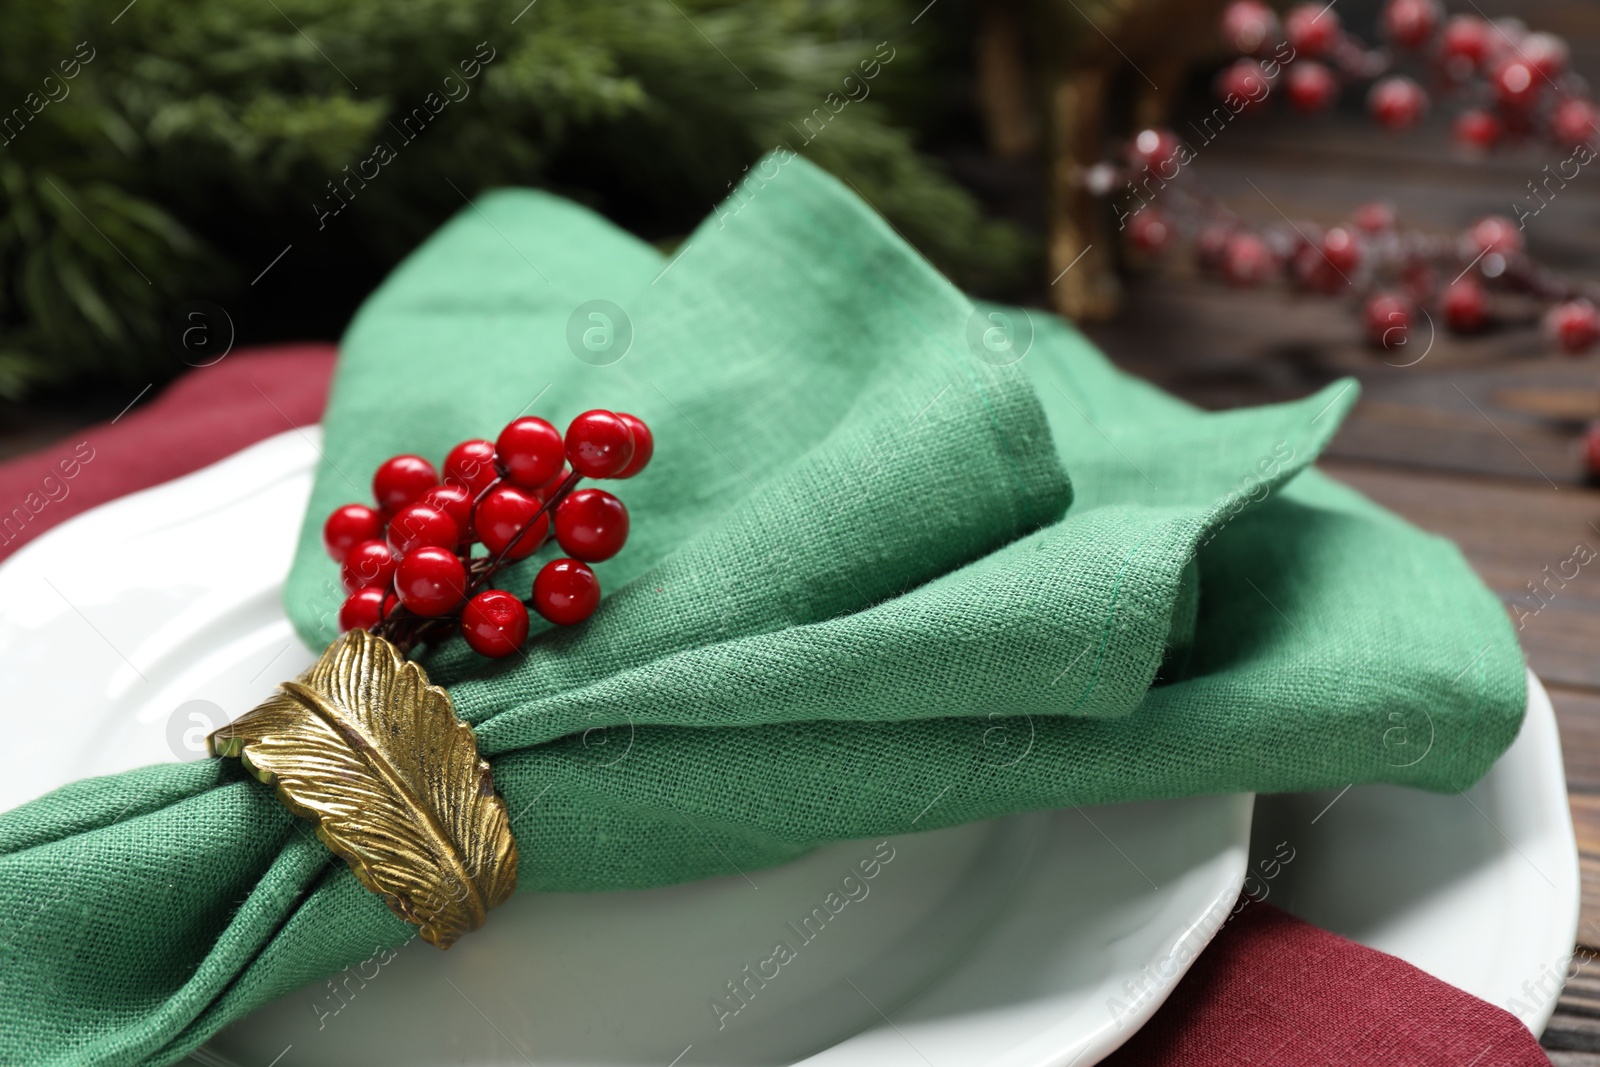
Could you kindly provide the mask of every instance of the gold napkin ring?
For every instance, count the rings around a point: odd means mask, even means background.
[[[276,788],[278,799],[295,815],[315,820],[317,837],[348,864],[362,885],[381,896],[396,915],[419,926],[422,938],[443,949],[484,923],[488,912],[514,893],[518,858],[504,799],[494,791],[490,765],[479,756],[473,727],[457,717],[448,693],[430,683],[421,665],[405,659],[392,643],[363,629],[352,629],[330,644],[316,664],[254,709],[208,736],[208,747],[214,756],[238,757],[253,776]]]

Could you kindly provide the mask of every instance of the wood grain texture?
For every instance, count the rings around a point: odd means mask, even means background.
[[[1600,1063],[1600,961],[1586,951],[1576,953],[1568,971],[1569,975],[1559,1001],[1557,1011],[1541,1040],[1546,1049],[1561,1050],[1551,1055],[1552,1063],[1586,1067]]]

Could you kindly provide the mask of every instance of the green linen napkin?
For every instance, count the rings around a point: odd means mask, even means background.
[[[774,157],[669,260],[571,203],[526,190],[487,195],[429,240],[368,300],[346,338],[325,421],[325,453],[285,601],[313,648],[332,638],[337,576],[318,545],[317,520],[339,502],[364,498],[376,463],[402,450],[436,456],[529,410],[558,423],[592,406],[634,411],[656,430],[656,461],[618,489],[634,519],[629,547],[597,568],[607,599],[586,625],[537,635],[522,658],[490,665],[450,642],[427,660],[477,731],[513,817],[525,891],[649,887],[782,863],[830,840],[922,830],[1029,809],[1233,791],[1303,790],[1375,781],[1457,790],[1478,779],[1517,734],[1526,695],[1521,656],[1503,611],[1454,550],[1307,468],[1356,397],[1348,381],[1294,404],[1205,414],[1119,373],[1065,323],[1033,311],[972,307],[853,195],[801,159]],[[253,1007],[407,939],[410,932],[259,785],[221,760],[81,781],[0,817],[0,1063],[168,1064]],[[598,298],[624,308],[633,334],[626,356],[603,367],[576,358],[565,339],[573,309]],[[1013,348],[997,355],[980,340],[1009,321]]]

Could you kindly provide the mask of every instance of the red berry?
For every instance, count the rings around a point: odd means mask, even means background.
[[[1498,142],[1503,132],[1503,126],[1499,119],[1490,112],[1478,109],[1469,109],[1461,112],[1454,121],[1453,132],[1456,142],[1475,151],[1487,152]]]
[[[1569,51],[1564,39],[1542,31],[1529,34],[1518,42],[1515,50],[1518,58],[1529,64],[1537,78],[1547,82],[1556,79],[1566,71],[1569,60]]]
[[[574,470],[585,477],[598,478],[612,478],[628,468],[633,457],[634,443],[630,426],[615,413],[603,410],[591,410],[576,417],[568,427],[565,440],[566,454]]]
[[[1501,106],[1511,111],[1521,111],[1529,108],[1536,102],[1544,83],[1532,64],[1513,54],[1497,64],[1490,76],[1490,83]]]
[[[1586,465],[1591,478],[1600,478],[1600,419],[1594,419],[1589,422],[1586,428],[1584,440]]]
[[[1600,337],[1600,311],[1587,299],[1578,299],[1561,303],[1552,308],[1546,317],[1545,326],[1548,333],[1564,352],[1570,355],[1581,354],[1591,348]]]
[[[1370,342],[1378,347],[1393,349],[1401,347],[1406,343],[1411,325],[1410,303],[1402,296],[1392,293],[1378,293],[1371,297],[1364,306],[1363,317],[1365,331]]]
[[[1442,295],[1442,305],[1446,324],[1451,330],[1462,333],[1471,333],[1482,329],[1488,321],[1488,298],[1486,290],[1476,277],[1466,275],[1449,285]]]
[[[1270,91],[1270,83],[1262,64],[1252,59],[1242,58],[1220,71],[1216,84],[1216,95],[1226,102],[1230,96],[1237,100],[1237,110],[1241,113],[1254,110],[1263,105]]]
[[[1278,39],[1280,31],[1277,15],[1271,8],[1257,0],[1236,0],[1224,9],[1221,18],[1221,28],[1224,41],[1237,52],[1247,55],[1256,54]]]
[[[389,522],[387,540],[396,553],[403,555],[423,546],[433,546],[454,550],[460,541],[459,526],[443,509],[421,502],[403,507]]]
[[[467,577],[465,567],[452,550],[435,546],[423,546],[405,555],[395,572],[394,587],[401,603],[408,609],[418,615],[430,617],[446,614],[460,605],[465,595]]]
[[[1321,254],[1341,274],[1348,276],[1358,271],[1362,261],[1362,249],[1358,237],[1349,229],[1342,227],[1330,228],[1323,236],[1320,245]]]
[[[323,530],[323,543],[330,557],[337,562],[342,562],[352,547],[363,541],[380,539],[383,535],[384,522],[380,513],[373,508],[360,504],[346,504],[334,510],[325,522]]]
[[[1357,207],[1352,215],[1352,220],[1357,229],[1371,235],[1379,235],[1392,231],[1396,226],[1396,217],[1393,207],[1389,204],[1381,202],[1368,202]]]
[[[1338,272],[1321,253],[1318,247],[1313,245],[1304,245],[1297,250],[1292,261],[1294,280],[1305,289],[1329,295],[1336,293],[1348,286],[1349,281]]]
[[[386,589],[392,582],[398,560],[391,548],[383,541],[374,539],[357,544],[350,549],[341,565],[341,580],[346,591],[352,593],[361,588],[374,587]]]
[[[1336,227],[1329,230],[1313,243],[1303,244],[1297,251],[1292,262],[1294,279],[1301,285],[1309,290],[1326,294],[1338,293],[1352,284],[1353,276],[1360,266],[1362,256],[1360,244],[1352,231],[1343,227]]]
[[[1553,140],[1562,148],[1570,148],[1582,145],[1591,145],[1595,143],[1597,130],[1600,126],[1600,111],[1590,101],[1580,98],[1567,98],[1558,103],[1552,110],[1550,123]]]
[[[588,562],[600,562],[615,556],[623,547],[629,531],[629,518],[625,506],[613,495],[603,490],[587,487],[570,494],[556,507],[555,526],[556,538],[562,549],[571,557]]]
[[[1388,76],[1376,82],[1371,89],[1368,100],[1369,109],[1378,123],[1387,129],[1394,130],[1406,129],[1416,124],[1426,111],[1428,103],[1427,94],[1419,84],[1406,76]]]
[[[495,464],[495,445],[484,439],[473,439],[458,443],[447,455],[444,466],[444,481],[448,484],[462,487],[475,497],[499,476]]]
[[[373,586],[359,589],[349,595],[341,607],[338,618],[340,633],[355,629],[370,629],[378,624],[383,616],[383,609],[387,594],[383,588]]]
[[[575,559],[559,558],[549,562],[538,572],[533,585],[533,606],[544,618],[557,625],[573,625],[583,621],[593,614],[600,601],[600,589],[597,577],[587,565]]]
[[[1252,233],[1238,233],[1230,237],[1223,259],[1222,270],[1224,277],[1233,284],[1242,287],[1250,287],[1264,282],[1274,274],[1278,266],[1278,261],[1264,240]]]
[[[1404,294],[1414,306],[1429,300],[1439,288],[1437,273],[1425,257],[1415,256],[1406,261],[1401,269],[1401,281]]]
[[[525,605],[513,595],[503,590],[491,589],[476,594],[463,608],[459,629],[470,648],[482,655],[494,658],[505,657],[519,650],[525,642],[529,626],[529,618]]]
[[[1327,54],[1341,38],[1340,20],[1332,4],[1306,3],[1289,10],[1284,21],[1285,36],[1299,56],[1315,58]]]
[[[1495,34],[1486,19],[1471,15],[1456,15],[1446,22],[1440,39],[1439,54],[1447,74],[1459,82],[1484,67],[1494,50]]]
[[[1175,134],[1165,129],[1144,129],[1137,133],[1128,146],[1129,163],[1137,170],[1148,169],[1167,180],[1175,177],[1181,164],[1180,150],[1183,146]]]
[[[1210,272],[1221,272],[1225,261],[1227,248],[1234,234],[1232,227],[1222,223],[1211,223],[1202,228],[1195,240],[1195,247],[1197,262],[1201,269]]]
[[[434,466],[423,458],[413,455],[398,455],[384,462],[375,473],[373,481],[373,493],[380,507],[387,513],[392,513],[409,504],[418,501],[426,491],[440,483]]]
[[[1129,239],[1134,246],[1148,252],[1156,252],[1166,246],[1172,235],[1172,228],[1166,217],[1154,207],[1145,207],[1129,218],[1127,224]]]
[[[493,557],[505,550],[507,559],[516,560],[524,558],[538,549],[544,540],[549,528],[549,514],[542,515],[508,551],[507,547],[539,510],[543,503],[530,492],[513,486],[501,486],[490,491],[478,505],[474,515],[474,531]]]
[[[553,425],[541,418],[529,416],[516,419],[502,430],[495,444],[495,454],[511,482],[523,488],[532,489],[548,484],[561,469],[564,461],[562,437]]]
[[[1510,255],[1520,251],[1522,247],[1522,239],[1519,229],[1513,221],[1503,216],[1487,216],[1474,223],[1467,233],[1465,243],[1471,247],[1471,254],[1475,256],[1481,253],[1498,253],[1502,255]]]
[[[1299,111],[1310,113],[1325,110],[1336,101],[1339,91],[1339,83],[1329,68],[1321,63],[1309,60],[1293,64],[1288,70],[1287,89],[1291,104]]]
[[[1444,12],[1438,0],[1390,0],[1382,12],[1382,25],[1389,39],[1398,47],[1409,50],[1420,50],[1429,40],[1441,21]]]
[[[442,511],[455,522],[461,543],[476,540],[471,528],[474,493],[463,485],[447,483],[430,490],[425,494],[420,503],[429,505]]]
[[[633,456],[627,466],[614,477],[619,479],[630,478],[642,471],[653,456],[653,434],[645,422],[637,417],[628,413],[618,412],[616,416],[627,424],[632,434],[634,442]]]

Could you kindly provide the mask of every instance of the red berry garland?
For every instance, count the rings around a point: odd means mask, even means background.
[[[582,478],[630,478],[643,470],[654,454],[651,429],[634,415],[597,409],[578,415],[563,436],[543,418],[521,416],[506,427],[494,443],[479,438],[459,443],[445,458],[442,478],[430,462],[416,455],[398,455],[381,464],[372,480],[376,507],[349,503],[333,510],[322,528],[325,549],[340,566],[342,583],[349,594],[339,613],[340,629],[366,628],[393,641],[403,652],[458,631],[473,649],[484,656],[504,657],[520,649],[527,639],[530,606],[555,625],[574,625],[587,619],[599,605],[600,585],[588,563],[609,559],[623,548],[630,526],[626,507],[613,494],[597,489],[575,489]],[[552,529],[567,558],[553,559],[539,571],[526,602],[503,589],[484,588],[505,565],[531,556],[551,539]]]
[[[1490,215],[1452,238],[1400,229],[1388,205],[1362,204],[1341,224],[1326,230],[1307,220],[1251,227],[1194,185],[1195,151],[1170,130],[1140,129],[1127,143],[1123,168],[1107,161],[1089,169],[1101,176],[1085,183],[1096,196],[1117,193],[1116,215],[1130,247],[1150,255],[1192,241],[1201,270],[1238,287],[1256,287],[1282,279],[1301,291],[1353,297],[1372,345],[1383,350],[1402,344],[1425,317],[1461,334],[1489,329],[1496,317],[1495,291],[1524,294],[1546,306],[1546,333],[1553,348],[1575,355],[1600,347],[1600,323],[1592,317],[1600,300],[1600,285],[1563,277],[1533,260],[1524,249],[1522,228],[1543,209],[1553,182],[1564,188],[1570,169],[1600,157],[1600,106],[1590,99],[1588,85],[1571,70],[1568,45],[1554,34],[1531,32],[1514,18],[1492,21],[1474,14],[1445,18],[1440,0],[1385,0],[1379,24],[1392,49],[1373,49],[1341,27],[1337,11],[1321,2],[1299,4],[1280,19],[1260,0],[1233,0],[1221,14],[1221,36],[1239,55],[1216,76],[1215,92],[1232,115],[1272,106],[1279,94],[1304,113],[1327,110],[1347,88],[1365,85],[1368,108],[1376,123],[1395,132],[1415,126],[1435,100],[1454,111],[1453,136],[1468,155],[1482,156],[1502,145],[1543,138],[1569,155],[1512,208],[1516,219]]]
[[[1237,97],[1249,108],[1266,105],[1267,89],[1283,68],[1289,101],[1300,110],[1319,111],[1331,105],[1345,84],[1377,80],[1369,92],[1369,107],[1375,119],[1388,129],[1405,129],[1415,123],[1429,105],[1429,95],[1421,83],[1432,83],[1435,92],[1470,105],[1456,124],[1456,139],[1467,147],[1483,150],[1499,142],[1507,129],[1518,134],[1549,133],[1560,148],[1592,143],[1595,112],[1585,83],[1570,72],[1568,45],[1557,35],[1530,31],[1514,18],[1491,21],[1477,15],[1459,15],[1444,21],[1440,0],[1387,0],[1380,17],[1382,32],[1399,53],[1372,48],[1342,28],[1335,7],[1314,1],[1291,8],[1280,26],[1272,12],[1257,0],[1236,0],[1221,13],[1221,36],[1242,57],[1222,72],[1217,84],[1218,98]],[[1397,61],[1409,62],[1418,78],[1394,73]],[[1491,98],[1499,115],[1480,109],[1483,97]],[[1263,66],[1256,58],[1270,55],[1272,61]]]

